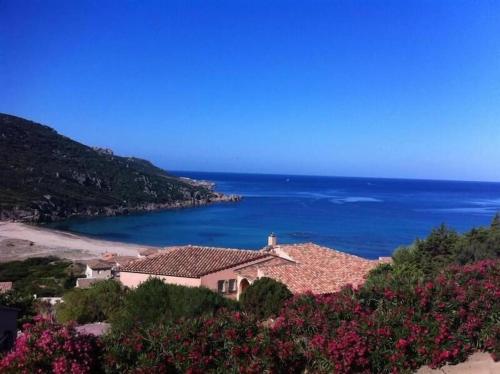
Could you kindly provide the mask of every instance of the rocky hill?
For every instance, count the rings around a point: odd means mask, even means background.
[[[17,117],[0,113],[0,220],[10,219],[35,222],[47,222],[77,215],[107,215],[126,214],[132,211],[151,210],[199,205],[219,201],[238,201],[238,197],[224,195],[214,192],[212,185],[174,176],[146,161],[138,158],[117,156],[107,149],[89,147],[59,134],[52,128]]]

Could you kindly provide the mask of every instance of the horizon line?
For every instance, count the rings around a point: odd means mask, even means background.
[[[356,176],[334,175],[308,174],[285,174],[277,173],[255,172],[220,171],[187,170],[181,170],[165,169],[168,173],[172,173],[177,176],[180,176],[175,173],[185,173],[183,172],[192,173],[207,173],[230,174],[259,175],[279,176],[294,177],[314,177],[337,178],[371,179],[415,181],[438,182],[452,182],[475,183],[500,184],[500,181],[482,180],[445,179],[418,178],[408,177],[387,177],[365,176]]]

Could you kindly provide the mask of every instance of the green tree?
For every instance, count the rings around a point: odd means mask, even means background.
[[[460,240],[460,236],[453,230],[443,224],[433,230],[425,240],[418,239],[415,243],[408,247],[403,247],[396,250],[393,256],[395,267],[395,271],[403,274],[415,276],[426,276],[433,275],[447,265],[456,261],[456,251],[455,247]]]
[[[257,280],[245,290],[241,296],[240,300],[243,310],[256,315],[259,319],[264,319],[278,314],[282,307],[284,302],[290,298],[292,294],[288,288],[282,283],[270,278],[264,277]]]
[[[18,319],[18,325],[20,326],[25,323],[30,321],[36,314],[36,307],[34,298],[32,296],[21,293],[16,290],[12,290],[5,293],[0,293],[0,305],[15,308],[19,310]]]
[[[145,329],[150,326],[156,325],[163,322],[171,322],[183,318],[192,318],[204,315],[212,315],[221,308],[236,308],[236,303],[204,287],[190,287],[168,284],[157,278],[151,278],[141,284],[135,289],[128,292],[124,300],[123,307],[112,317],[112,326],[114,331],[124,333],[135,326],[139,326]]]
[[[57,319],[61,322],[75,321],[79,323],[86,323],[109,320],[114,313],[122,306],[125,291],[119,283],[113,280],[108,280],[94,283],[89,289],[80,289],[76,288],[66,293],[63,298],[64,302],[57,305],[56,310]]]

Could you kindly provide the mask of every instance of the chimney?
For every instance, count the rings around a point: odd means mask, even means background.
[[[271,233],[268,237],[268,245],[269,247],[273,247],[277,245],[277,238],[275,234],[273,233]]]

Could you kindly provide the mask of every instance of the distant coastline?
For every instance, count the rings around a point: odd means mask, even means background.
[[[221,173],[174,171],[176,175],[197,180],[207,180],[215,183],[217,192],[228,195],[233,194],[244,196],[238,204],[211,204],[199,209],[180,209],[143,214],[139,212],[126,216],[73,219],[54,223],[52,227],[101,239],[160,246],[192,244],[232,248],[255,249],[262,248],[270,231],[275,232],[282,241],[289,243],[311,242],[367,258],[375,259],[381,256],[389,256],[399,245],[409,245],[417,238],[426,237],[433,228],[445,223],[461,233],[476,227],[489,225],[496,212],[500,210],[500,184],[477,182],[453,182],[398,179],[320,177],[285,175]]]
[[[65,214],[51,215],[49,219],[40,220],[40,215],[37,209],[32,210],[20,209],[1,209],[0,220],[7,221],[25,223],[34,223],[42,225],[48,223],[58,221],[63,221],[70,218],[83,217],[102,217],[127,215],[133,213],[140,213],[198,207],[220,203],[234,203],[242,200],[242,196],[234,194],[225,194],[213,191],[210,196],[198,199],[194,198],[187,200],[182,200],[166,203],[146,203],[134,206],[100,207],[84,207],[79,210]],[[203,181],[204,187],[208,181]]]
[[[154,165],[149,161],[133,157],[115,155],[112,150],[84,145],[60,134],[50,127],[15,116],[0,113],[0,158],[3,164],[0,170],[0,220],[5,220],[36,223],[52,222],[78,216],[109,216],[124,215],[134,212],[142,212],[200,206],[221,202],[238,202],[242,197],[235,195],[228,195],[214,191],[215,184],[209,181],[178,177]]]

